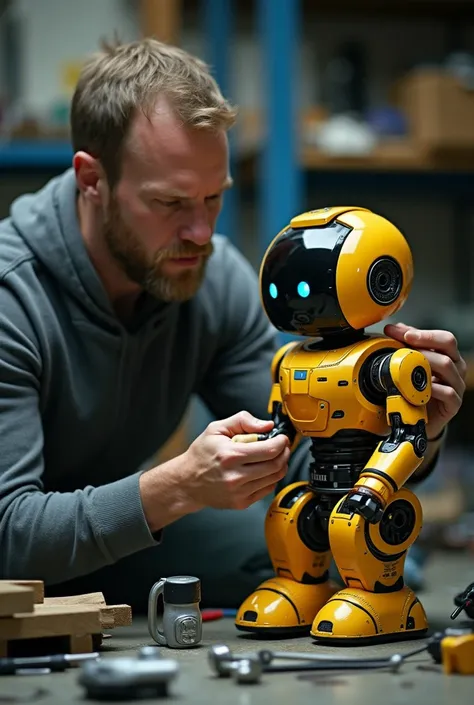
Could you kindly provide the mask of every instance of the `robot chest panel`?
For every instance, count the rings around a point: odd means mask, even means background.
[[[358,428],[377,433],[382,433],[386,424],[383,409],[375,407],[364,399],[360,392],[357,373],[352,356],[335,351],[331,353],[301,351],[283,362],[280,371],[280,387],[285,411],[301,435],[312,436],[318,434],[330,436],[341,429]]]

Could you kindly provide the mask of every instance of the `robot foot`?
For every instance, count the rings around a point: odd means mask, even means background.
[[[335,645],[348,645],[377,643],[421,638],[426,634],[428,627],[425,610],[412,590],[405,586],[399,591],[388,593],[373,593],[361,589],[345,588],[334,595],[315,617],[310,634],[320,643]]]
[[[333,582],[328,580],[323,583],[315,584],[302,584],[287,578],[275,577],[264,582],[243,602],[238,611],[235,622],[236,626],[239,630],[272,636],[298,636],[309,634],[315,615],[328,600],[339,588]]]

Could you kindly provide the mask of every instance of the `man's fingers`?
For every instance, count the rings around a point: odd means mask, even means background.
[[[450,332],[442,330],[432,330],[422,331],[413,328],[406,331],[405,336],[405,340],[409,343],[413,343],[418,348],[423,348],[436,351],[446,355],[450,357],[454,363],[459,362],[461,358],[459,353],[457,340],[454,335]]]
[[[386,324],[384,328],[384,332],[387,336],[394,337],[400,340],[402,340],[405,332],[411,328],[407,325],[401,322],[394,323]]]
[[[270,431],[274,425],[272,420],[258,419],[251,414],[245,411],[241,411],[236,414],[225,419],[214,421],[209,424],[208,429],[211,433],[223,435],[230,437],[239,434],[245,434],[262,433]]]
[[[443,416],[448,419],[450,419],[456,415],[461,407],[462,403],[462,398],[453,388],[442,384],[434,383],[432,386],[432,398],[440,402],[444,410]]]
[[[274,486],[283,479],[287,471],[286,465],[276,471],[269,474],[267,473],[259,478],[255,478],[246,483],[242,487],[242,491],[247,498],[265,488]]]
[[[401,323],[387,324],[385,331],[387,335],[394,337],[401,341],[405,341],[415,347],[439,352],[449,356],[455,363],[460,361],[461,357],[459,353],[457,339],[451,332],[443,330],[421,330],[414,327]]]
[[[433,374],[436,380],[454,388],[455,391],[461,396],[463,396],[466,384],[457,367],[448,356],[435,352],[425,351],[424,354],[430,365]]]

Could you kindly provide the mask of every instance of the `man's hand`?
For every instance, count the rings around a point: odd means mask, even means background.
[[[241,434],[265,433],[272,429],[273,422],[260,420],[245,412],[241,412],[224,420],[212,422],[206,429],[191,445],[182,457],[184,470],[182,490],[197,508],[208,507],[238,509],[244,509],[275,490],[276,485],[286,475],[290,454],[289,441],[286,435],[279,435],[269,439],[252,443],[232,442],[232,437]]]
[[[432,374],[432,397],[427,406],[428,421],[427,428],[427,435],[429,440],[438,437],[452,418],[457,414],[461,406],[466,387],[465,381],[467,367],[466,363],[459,353],[457,341],[454,335],[450,332],[442,330],[422,330],[400,323],[387,325],[384,330],[385,334],[408,345],[421,351],[426,357],[431,366]]]
[[[244,509],[275,490],[278,483],[286,474],[290,455],[289,441],[286,435],[279,435],[273,438],[252,443],[232,441],[233,436],[240,434],[264,434],[273,428],[273,420],[258,420],[246,412],[241,412],[229,418],[211,423],[200,436],[195,439],[186,452],[143,473],[140,478],[140,489],[143,509],[150,531],[155,532],[184,516],[207,507],[237,509]]]

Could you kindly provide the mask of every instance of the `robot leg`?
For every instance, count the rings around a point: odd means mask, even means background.
[[[265,527],[267,545],[276,576],[263,582],[243,603],[238,610],[235,623],[239,630],[270,635],[301,635],[309,632],[316,613],[338,588],[328,579],[328,571],[331,560],[327,530],[322,527],[317,515],[317,498],[304,481],[287,486],[276,496],[268,510]]]
[[[345,583],[346,587],[333,596],[316,616],[310,634],[321,643],[341,644],[370,643],[423,637],[428,627],[425,611],[413,591],[404,584],[403,571],[407,551],[419,535],[422,523],[422,510],[418,498],[405,487],[393,495],[379,523],[370,523],[347,508],[344,497],[335,507],[330,518],[329,535],[335,562]]]

